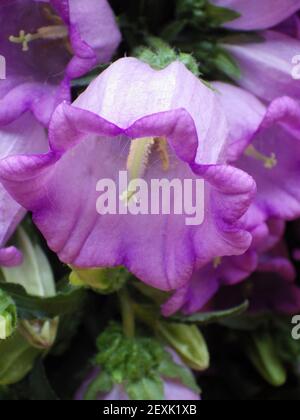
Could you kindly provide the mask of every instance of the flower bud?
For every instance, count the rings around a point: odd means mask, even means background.
[[[110,294],[115,292],[121,289],[125,283],[128,277],[128,273],[123,267],[112,269],[103,269],[99,268],[91,269],[78,269],[73,267],[69,279],[70,283],[75,286],[89,287],[98,292],[102,294]]]
[[[49,263],[40,246],[32,242],[26,232],[20,227],[16,236],[18,249],[22,251],[23,257],[23,261],[20,266],[9,268],[2,268],[4,278],[7,283],[12,283],[20,285],[24,288],[29,295],[46,298],[55,296],[56,292],[54,277]],[[48,349],[53,345],[56,338],[59,320],[56,318],[51,320],[22,320],[19,325],[19,331],[28,341],[33,346],[39,349]]]
[[[57,317],[50,320],[42,321],[44,320],[35,320],[29,321],[25,320],[21,322],[19,326],[19,330],[21,333],[33,347],[38,348],[36,349],[46,350],[51,348],[56,340],[59,322],[59,318]]]
[[[180,356],[185,363],[192,369],[202,371],[208,369],[210,362],[210,357],[207,345],[205,339],[197,326],[177,323],[159,322],[158,324],[158,332],[161,338],[165,340]]]
[[[287,373],[283,364],[278,354],[277,353],[275,344],[272,337],[269,332],[257,332],[253,333],[250,339],[246,348],[249,357],[255,367],[265,380],[273,386],[278,387],[284,385],[287,379]]]

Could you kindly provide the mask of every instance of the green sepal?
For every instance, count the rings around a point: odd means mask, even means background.
[[[154,376],[141,378],[139,381],[129,382],[125,384],[125,390],[131,400],[164,400],[164,385],[162,379],[157,375],[152,375]]]
[[[158,369],[159,372],[163,377],[173,379],[179,379],[182,383],[184,385],[192,390],[197,393],[200,393],[201,391],[195,380],[194,376],[191,371],[187,368],[183,366],[177,364],[173,361],[171,356],[168,353],[167,356],[161,363]]]
[[[148,46],[139,47],[134,50],[133,55],[142,61],[147,62],[153,69],[160,70],[165,68],[172,63],[176,61],[181,61],[197,78],[200,74],[198,64],[192,54],[180,52],[176,51],[160,38],[152,37],[148,37],[147,42]]]
[[[210,22],[211,27],[217,27],[221,26],[225,23],[233,21],[240,17],[241,15],[237,12],[231,9],[217,6],[216,6],[209,3],[206,6],[206,14],[207,18]]]
[[[108,393],[112,390],[113,386],[113,382],[111,377],[107,372],[103,371],[101,371],[97,376],[89,385],[86,391],[84,396],[84,400],[92,401],[97,399],[97,395],[100,393]]]

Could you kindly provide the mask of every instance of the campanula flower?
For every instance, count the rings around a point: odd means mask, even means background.
[[[81,76],[98,64],[109,60],[120,42],[120,35],[111,10],[106,0],[86,0],[83,7],[81,2],[70,0],[66,1],[60,0],[41,1],[29,0],[2,0],[0,7],[0,54],[5,58],[6,72],[6,79],[0,81],[0,160],[11,155],[47,152],[48,144],[43,126],[47,127],[54,108],[63,100],[70,101],[70,80]],[[3,249],[25,212],[4,190],[0,184],[0,265],[17,265],[21,260],[20,252],[13,248]]]
[[[59,106],[55,112],[50,127],[50,152],[45,155],[34,155],[9,158],[1,162],[1,179],[12,196],[25,208],[32,211],[35,222],[47,240],[49,245],[59,256],[62,261],[79,268],[124,266],[145,282],[163,290],[175,289],[188,282],[194,270],[203,266],[216,257],[227,255],[240,255],[250,247],[251,237],[239,221],[248,208],[256,189],[253,179],[244,172],[226,164],[224,150],[228,134],[227,123],[216,93],[200,81],[178,61],[161,71],[157,71],[135,59],[120,59],[99,76],[71,106],[65,103]],[[145,213],[137,211],[136,215],[123,213],[124,209],[117,214],[98,214],[96,210],[98,194],[96,190],[99,180],[108,179],[119,187],[119,171],[125,171],[130,179],[140,178],[149,181],[153,179],[204,180],[204,220],[202,224],[188,226],[182,214]],[[133,193],[125,188],[118,199],[123,204],[137,204]]]

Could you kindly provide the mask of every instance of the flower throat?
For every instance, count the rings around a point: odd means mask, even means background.
[[[22,45],[22,51],[25,52],[29,51],[29,44],[34,41],[39,40],[55,41],[59,40],[63,40],[66,44],[68,50],[69,50],[68,35],[68,28],[64,24],[61,18],[53,13],[49,6],[43,6],[42,13],[47,20],[52,24],[43,26],[39,28],[33,33],[28,33],[22,29],[19,32],[18,36],[10,35],[8,39],[11,43],[18,44]]]
[[[147,138],[133,139],[131,142],[129,153],[127,161],[127,170],[131,181],[141,178],[145,175],[151,154],[152,152],[156,151],[158,154],[162,163],[162,167],[164,171],[168,171],[170,166],[170,161],[169,156],[168,145],[167,140],[163,137],[145,137]],[[129,201],[134,195],[136,191],[135,189],[131,190],[130,187],[123,198]]]

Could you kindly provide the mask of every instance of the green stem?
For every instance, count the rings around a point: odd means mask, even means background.
[[[129,338],[133,338],[135,334],[135,318],[134,311],[130,297],[127,289],[125,288],[124,288],[119,291],[119,297],[121,309],[123,324],[123,329],[125,336]]]

